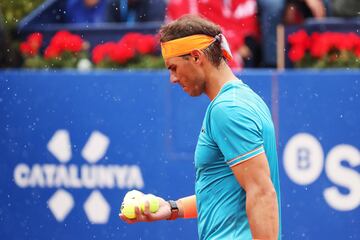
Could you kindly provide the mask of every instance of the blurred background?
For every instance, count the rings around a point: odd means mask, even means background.
[[[195,177],[193,155],[203,116],[209,101],[206,97],[191,98],[169,83],[169,76],[161,57],[157,33],[161,25],[188,13],[201,15],[220,25],[229,42],[234,58],[229,64],[239,77],[259,94],[270,107],[276,129],[281,178],[282,239],[360,239],[360,25],[360,0],[32,0],[0,0],[0,239],[197,239],[196,220],[127,225],[117,218],[122,199],[127,191],[134,189],[172,199],[193,194]]]

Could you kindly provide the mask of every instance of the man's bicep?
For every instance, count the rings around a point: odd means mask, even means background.
[[[231,167],[232,170],[237,180],[241,186],[246,191],[251,188],[266,187],[270,182],[271,184],[269,166],[265,152],[263,152],[245,161],[239,163]]]

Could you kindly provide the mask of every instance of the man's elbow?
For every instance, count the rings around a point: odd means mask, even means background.
[[[274,188],[267,188],[265,189],[261,188],[257,188],[247,192],[246,199],[246,209],[252,234],[253,234],[254,238],[261,239],[269,239],[273,240],[278,238],[278,234],[279,228],[278,226],[279,222],[278,207],[277,196],[276,192]]]
[[[271,186],[264,187],[266,186],[255,186],[250,189],[247,191],[246,192],[247,198],[252,199],[258,201],[265,201],[271,203],[271,202],[276,203],[277,203],[277,195],[275,190],[273,186],[271,184]]]

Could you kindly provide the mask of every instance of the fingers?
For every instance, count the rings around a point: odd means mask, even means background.
[[[138,207],[136,207],[135,210],[136,218],[138,222],[147,222],[152,221],[154,220],[150,211],[150,205],[149,201],[145,201],[144,204],[144,209],[142,212],[141,209]]]
[[[150,205],[149,201],[145,201],[144,206],[144,215],[148,216],[148,217],[152,216],[149,214],[151,214],[150,209]]]
[[[140,208],[139,207],[135,207],[135,218],[133,219],[127,218],[124,214],[120,213],[119,214],[119,218],[123,221],[129,224],[133,224],[135,223],[142,222],[146,221],[146,220],[142,213],[141,212]]]
[[[133,224],[135,223],[149,221],[146,218],[146,216],[142,214],[140,209],[139,207],[135,207],[135,216],[137,216],[133,219],[130,219],[125,216],[124,214],[120,213],[119,214],[119,218],[123,221],[129,224]]]
[[[142,222],[143,221],[143,217],[140,209],[137,205],[135,208],[136,221],[137,219],[138,222]]]
[[[122,214],[120,212],[119,217],[120,219],[125,222],[129,224],[133,224],[137,222],[136,220],[132,219],[130,219],[126,217]]]

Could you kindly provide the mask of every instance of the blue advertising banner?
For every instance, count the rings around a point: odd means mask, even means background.
[[[129,225],[118,219],[120,204],[126,192],[132,189],[161,196],[166,199],[175,199],[194,193],[195,173],[193,163],[193,155],[203,116],[209,101],[205,96],[194,98],[187,96],[180,88],[169,83],[168,74],[162,71],[149,72],[145,71],[124,72],[98,71],[83,73],[68,71],[51,72],[41,71],[6,71],[0,74],[0,239],[177,239],[197,239],[196,220],[167,221]],[[283,239],[360,239],[360,189],[360,158],[359,151],[360,127],[360,75],[360,71],[302,72],[244,71],[238,76],[261,95],[272,111],[278,133],[282,196]]]
[[[127,225],[118,219],[118,215],[122,199],[128,190],[135,189],[169,198],[177,198],[185,194],[193,194],[194,176],[193,162],[191,158],[171,159],[164,146],[176,137],[173,132],[178,131],[169,128],[166,112],[169,102],[178,97],[180,92],[172,91],[164,73],[123,73],[119,74],[103,73],[79,74],[75,72],[61,73],[21,72],[1,75],[1,123],[0,132],[1,172],[0,176],[1,188],[1,224],[0,239],[168,239],[172,236],[176,239],[188,239],[196,236],[196,221],[162,222],[151,224]],[[200,123],[200,117],[193,121],[194,127],[182,129],[185,135],[192,135]],[[196,139],[185,140],[184,144],[191,145]],[[180,155],[183,153],[174,151],[172,155]],[[188,115],[183,115],[189,122]]]
[[[294,72],[280,74],[278,78],[279,106],[279,148],[282,169],[282,194],[283,226],[285,239],[360,239],[360,155],[359,151],[360,143],[360,72],[343,71],[309,72],[294,71]]]

